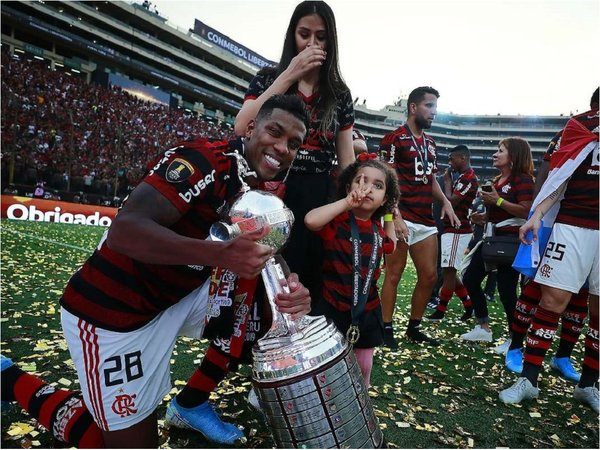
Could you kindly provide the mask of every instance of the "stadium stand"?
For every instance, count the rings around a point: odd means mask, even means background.
[[[231,127],[228,123],[216,124],[191,112],[141,100],[114,86],[106,87],[88,83],[65,72],[49,70],[43,62],[10,56],[7,51],[2,51],[2,107],[3,115],[2,146],[6,158],[2,158],[2,191],[17,189],[18,194],[33,195],[35,185],[42,184],[45,198],[60,197],[64,200],[76,200],[99,204],[111,204],[115,196],[122,198],[142,175],[147,162],[163,149],[195,136],[204,136],[215,139],[223,139],[232,135]]]

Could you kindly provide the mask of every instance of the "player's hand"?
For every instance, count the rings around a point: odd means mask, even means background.
[[[288,293],[282,292],[278,294],[275,300],[275,304],[280,312],[290,314],[292,319],[297,319],[309,313],[311,309],[311,299],[309,290],[299,282],[298,275],[292,272],[287,278],[287,282],[290,292]]]
[[[541,218],[539,214],[534,213],[526,223],[522,225],[519,229],[519,238],[522,243],[530,246],[533,241],[537,241],[538,237],[538,233],[541,226]]]
[[[325,63],[326,57],[326,52],[318,46],[308,46],[299,53],[291,60],[286,72],[296,81],[300,79],[305,75],[315,69],[320,67]]]
[[[220,254],[220,258],[225,262],[217,265],[231,270],[243,279],[252,279],[259,275],[266,263],[275,253],[276,249],[269,246],[255,242],[268,234],[270,228],[266,226],[259,230],[246,233],[230,241],[225,242],[225,247]]]
[[[410,233],[408,227],[403,219],[400,215],[394,216],[394,222],[395,232],[398,240],[408,244],[408,241]]]
[[[440,219],[444,219],[446,215],[450,221],[451,225],[455,228],[460,228],[460,220],[457,215],[456,215],[452,206],[449,201],[446,201],[442,206],[441,211],[441,215]]]

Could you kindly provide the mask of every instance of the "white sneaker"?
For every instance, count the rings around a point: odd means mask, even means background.
[[[598,388],[594,386],[583,388],[576,386],[574,392],[574,398],[579,401],[588,405],[598,414],[599,412],[600,397]]]
[[[499,397],[501,401],[507,404],[515,404],[519,403],[523,400],[528,400],[536,398],[539,396],[539,388],[534,387],[528,379],[524,377],[519,377],[515,383],[510,387],[501,391]]]
[[[471,341],[492,342],[493,338],[492,336],[492,332],[484,329],[479,325],[476,325],[473,330],[460,336],[464,340]]]
[[[509,338],[510,339],[506,339],[503,343],[498,345],[493,348],[494,353],[505,355],[509,348],[511,344],[512,340]]]
[[[260,404],[259,401],[258,397],[254,388],[251,388],[248,395],[247,400],[250,404],[252,406],[259,412],[263,412]]]

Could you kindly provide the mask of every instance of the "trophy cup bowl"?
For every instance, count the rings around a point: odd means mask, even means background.
[[[210,232],[211,239],[223,241],[232,239],[243,233],[257,230],[269,225],[269,233],[258,242],[280,250],[289,238],[294,220],[293,213],[288,209],[280,198],[267,192],[252,190],[246,192],[237,198],[228,209],[228,220],[232,223],[218,222],[212,225]]]

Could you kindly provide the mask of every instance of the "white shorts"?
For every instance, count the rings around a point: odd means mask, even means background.
[[[77,371],[85,404],[101,429],[107,431],[121,430],[140,422],[154,411],[171,388],[170,371],[170,360],[177,336],[200,338],[204,330],[208,293],[210,279],[179,302],[162,312],[144,327],[130,332],[115,332],[96,327],[61,308],[61,323],[73,362]]]
[[[472,233],[465,234],[449,233],[443,233],[441,237],[441,267],[452,267],[458,270],[461,269],[462,261],[465,255],[465,251],[472,237]]]
[[[428,226],[404,220],[409,230],[408,245],[411,246],[423,240],[432,235],[437,234],[438,229],[434,226]]]
[[[557,288],[574,293],[578,292],[583,284],[588,280],[590,294],[599,295],[599,259],[598,248],[600,231],[558,223],[554,225],[545,251],[535,276],[535,281],[541,284]]]

